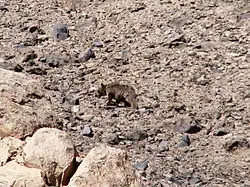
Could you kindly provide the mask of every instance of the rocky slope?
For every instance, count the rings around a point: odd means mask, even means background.
[[[82,1],[78,0],[62,1],[13,0],[9,2],[2,0],[0,4],[0,68],[18,72],[31,79],[41,81],[36,87],[30,86],[29,91],[25,93],[17,87],[15,97],[19,96],[13,105],[15,109],[20,106],[21,111],[16,112],[0,105],[0,116],[3,124],[23,112],[31,118],[25,118],[29,123],[34,121],[41,125],[59,128],[69,133],[79,154],[86,154],[99,143],[107,143],[114,147],[126,150],[142,179],[142,183],[147,186],[250,186],[250,54],[249,50],[250,36],[250,5],[246,0],[232,1],[213,0],[208,2],[202,1],[151,0],[135,1],[130,0]],[[137,111],[122,107],[106,107],[106,98],[96,98],[96,91],[101,83],[107,83],[117,81],[132,85],[138,93],[139,107]],[[58,22],[68,25],[69,37],[59,34],[54,29]],[[0,98],[10,98],[2,90]],[[32,129],[23,138],[32,134]],[[1,90],[4,82],[0,80]],[[51,117],[46,116],[51,110]],[[95,55],[91,54],[90,47]],[[41,103],[44,109],[40,108]]]

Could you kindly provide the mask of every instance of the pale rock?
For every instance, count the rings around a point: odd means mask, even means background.
[[[24,142],[16,138],[12,137],[6,137],[0,141],[0,166],[5,165],[8,159],[13,156],[17,154],[19,152],[20,154],[21,150],[17,150],[24,144]]]
[[[23,74],[12,71],[6,70],[0,68],[0,109],[2,116],[0,119],[0,138],[2,138],[10,135],[14,135],[20,138],[24,138],[31,135],[38,129],[42,127],[50,127],[57,124],[54,122],[57,118],[55,114],[55,106],[47,99],[45,95],[45,91],[40,80],[30,78]]]
[[[60,184],[67,185],[70,177],[72,176],[76,169],[76,150],[74,145],[73,145],[71,137],[65,132],[54,128],[42,128],[35,132],[31,138],[26,138],[26,144],[23,148],[23,152],[25,164],[31,167],[41,168],[43,176],[46,181],[48,185],[59,186]]]
[[[44,183],[41,176],[41,171],[40,169],[32,168],[28,168],[17,163],[13,161],[12,161],[10,162],[9,162],[5,165],[1,167],[0,168],[0,186],[3,187],[10,187],[8,186],[15,187],[20,187],[24,186],[31,187],[43,187],[44,185]]]
[[[73,177],[72,177],[68,186],[69,187],[126,187],[139,187],[141,186],[138,181],[135,171],[128,159],[126,152],[106,145],[102,145],[91,150],[81,163]]]

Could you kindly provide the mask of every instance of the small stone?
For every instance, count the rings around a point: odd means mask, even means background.
[[[45,70],[40,67],[36,66],[34,67],[32,67],[26,70],[26,72],[31,73],[29,74],[42,75],[46,75],[47,74]]]
[[[190,118],[185,118],[187,119],[181,119],[176,122],[176,126],[175,129],[177,132],[184,133],[189,133],[191,134],[199,132],[202,129],[200,128],[202,127],[198,126],[197,121]]]
[[[228,134],[229,133],[228,130],[224,129],[218,129],[214,131],[213,135],[216,136],[223,136]]]
[[[22,61],[23,62],[27,62],[36,58],[37,58],[37,54],[32,50],[28,52],[25,57]]]
[[[86,136],[92,137],[93,136],[93,132],[90,126],[89,125],[85,125],[87,126],[84,126],[83,130],[81,131],[81,135]]]
[[[27,46],[22,42],[20,43],[15,44],[11,47],[14,48],[25,48]]]
[[[68,93],[70,94],[66,94],[66,95],[63,99],[62,103],[68,105],[79,105],[80,101],[79,103],[79,97],[77,95],[73,93]]]
[[[93,47],[97,47],[102,48],[103,47],[103,43],[102,43],[99,41],[94,41],[93,43]]]
[[[188,135],[183,135],[179,144],[178,143],[178,147],[185,147],[190,145],[190,139]]]
[[[56,23],[53,27],[52,34],[53,38],[58,41],[63,40],[64,40],[69,36],[69,32],[68,27],[67,25],[60,23]]]
[[[75,105],[71,107],[72,114],[73,113],[78,113],[80,110],[80,106],[79,105]]]
[[[39,26],[35,25],[33,25],[29,27],[29,32],[32,33],[38,30],[39,28]]]
[[[85,62],[91,59],[91,58],[95,58],[96,57],[94,51],[90,48],[89,48],[86,53],[83,54],[83,53],[80,54],[78,58],[79,60]]]
[[[145,171],[148,167],[148,161],[146,160],[144,161],[133,165],[134,168],[138,170]]]
[[[14,67],[14,71],[17,72],[22,72],[24,68],[19,64],[16,64]]]
[[[162,140],[164,141],[161,141],[158,147],[160,153],[161,152],[168,151],[169,149],[168,145],[168,141]]]
[[[133,142],[131,141],[124,141],[125,144],[129,146],[133,145]]]
[[[94,117],[95,116],[91,114],[81,115],[80,114],[76,117],[80,120],[86,122],[91,122],[91,121]]]
[[[43,57],[38,60],[41,62],[46,62],[48,60],[44,57]]]
[[[204,86],[210,83],[210,80],[206,78],[203,76],[202,76],[196,80],[197,84],[200,85]]]
[[[38,40],[41,44],[41,42],[49,40],[49,36],[44,34],[42,35],[38,35],[36,39],[37,39],[37,42]]]
[[[192,186],[197,185],[197,184],[202,182],[202,180],[198,177],[192,177],[189,181],[189,182]]]
[[[113,145],[115,145],[119,144],[119,142],[120,140],[118,135],[113,133],[108,133],[108,135],[107,133],[103,139],[103,142]]]
[[[76,157],[76,161],[77,165],[80,165],[84,159],[85,158],[80,157]]]

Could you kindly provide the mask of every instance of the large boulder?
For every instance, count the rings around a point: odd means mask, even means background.
[[[21,148],[24,143],[24,142],[16,138],[12,137],[7,137],[1,140],[0,141],[0,166],[5,165],[7,161],[11,159],[11,157],[13,157],[17,155],[19,153],[21,153]]]
[[[135,171],[132,167],[128,159],[126,152],[119,149],[114,148],[104,145],[102,145],[91,150],[81,163],[73,177],[71,179],[67,187],[93,187],[91,186],[98,187],[139,187],[140,185],[136,176]]]
[[[26,139],[26,143],[23,149],[24,162],[26,166],[38,168],[42,170],[42,174],[45,181],[48,185],[59,186],[62,184],[67,186],[69,179],[73,174],[76,170],[76,157],[77,155],[75,147],[72,142],[71,138],[66,132],[53,128],[42,128],[37,130],[32,137]]]
[[[31,135],[38,129],[42,127],[55,127],[52,125],[56,125],[57,118],[54,112],[56,106],[52,105],[49,99],[46,95],[46,92],[43,87],[39,79],[31,78],[23,74],[7,70],[0,69],[0,139],[9,135],[15,135],[20,138],[24,139],[26,137]]]
[[[0,186],[3,187],[10,187],[8,186],[15,187],[19,187],[24,186],[31,187],[44,187],[44,183],[41,176],[41,170],[39,169],[33,168],[29,168],[20,165],[14,161],[10,161],[12,162],[9,162],[5,165],[1,167],[0,168]]]

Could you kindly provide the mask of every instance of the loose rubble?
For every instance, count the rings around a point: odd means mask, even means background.
[[[120,168],[107,159],[111,166],[99,165],[108,178],[98,175],[98,164],[93,160],[95,170],[83,175],[96,176],[85,179],[102,186],[100,179],[109,181],[112,172],[117,174],[118,187],[122,177],[128,176],[128,186],[138,179],[133,177],[135,172],[141,185],[146,187],[159,186],[235,186],[244,187],[250,184],[250,157],[249,140],[250,128],[249,39],[249,4],[246,0],[232,1],[213,0],[209,1],[146,0],[138,1],[129,0],[125,1],[114,0],[96,1],[62,0],[58,1],[16,0],[0,0],[0,118],[0,186],[42,186],[46,183],[58,186],[81,177],[74,174],[82,173],[76,167],[89,165],[85,161],[94,156],[87,156],[93,148],[97,155],[102,155],[95,148],[104,143],[112,147],[112,153],[123,151],[127,156]],[[96,92],[101,84],[117,82],[129,85],[136,90],[137,100],[135,107],[131,108],[118,102],[107,106],[111,93],[99,98]],[[46,145],[55,145],[44,153],[53,153],[56,157],[42,156],[48,162],[42,166],[39,160],[31,158],[27,160],[27,150],[47,149]],[[55,129],[71,139],[70,158],[65,154],[65,150],[57,150],[56,140],[61,139],[54,133]],[[38,148],[29,141],[36,138],[36,133],[42,128],[48,128],[48,133],[52,137],[41,140],[47,144]],[[130,171],[131,175],[123,174],[121,170],[125,172]],[[138,164],[139,169],[133,168],[134,164]],[[26,176],[34,171],[35,176]],[[116,96],[116,101],[124,100]],[[104,151],[103,155],[111,155]],[[57,163],[64,158],[62,164]]]

